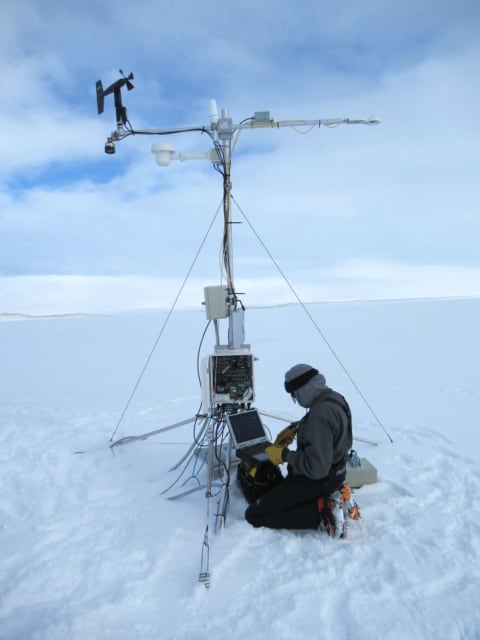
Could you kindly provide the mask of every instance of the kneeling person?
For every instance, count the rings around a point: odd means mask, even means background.
[[[248,507],[245,513],[246,520],[255,527],[265,526],[271,528],[302,529],[318,528],[321,518],[318,506],[318,499],[327,497],[342,486],[345,479],[348,454],[352,444],[352,425],[350,409],[344,397],[327,386],[325,377],[310,365],[298,364],[285,373],[285,388],[300,405],[307,409],[306,415],[293,427],[288,427],[281,432],[273,445],[265,450],[274,465],[288,463],[288,473],[283,481]],[[296,435],[297,447],[295,451],[287,448]]]

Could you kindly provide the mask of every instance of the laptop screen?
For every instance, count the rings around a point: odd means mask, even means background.
[[[234,438],[238,446],[259,439],[265,439],[266,436],[264,428],[257,410],[251,410],[243,412],[228,415],[228,420],[232,429]]]

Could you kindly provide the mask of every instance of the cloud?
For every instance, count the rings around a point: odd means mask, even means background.
[[[107,84],[118,77],[118,65],[135,72],[135,90],[125,95],[129,116],[136,127],[163,127],[207,123],[208,98],[215,97],[237,122],[257,110],[271,109],[273,119],[381,116],[381,127],[342,126],[334,129],[315,128],[308,136],[286,129],[242,132],[235,150],[232,173],[235,225],[233,230],[236,271],[247,282],[268,282],[273,292],[278,275],[264,248],[308,295],[361,297],[381,295],[388,283],[378,283],[364,265],[397,265],[384,270],[398,291],[410,291],[414,273],[427,274],[421,285],[440,291],[435,273],[444,267],[449,292],[457,275],[468,283],[479,263],[477,244],[480,189],[475,171],[480,132],[475,109],[480,97],[476,78],[479,61],[477,6],[474,2],[409,2],[395,6],[372,0],[357,6],[328,8],[322,1],[280,5],[268,2],[204,3],[181,1],[167,8],[150,1],[139,2],[132,12],[128,3],[42,3],[32,0],[26,13],[16,2],[1,3],[0,28],[6,54],[1,64],[4,95],[0,109],[5,134],[0,139],[0,272],[7,276],[86,277],[86,283],[103,276],[119,283],[126,275],[155,282],[181,279],[190,265],[221,202],[221,177],[204,163],[181,163],[159,170],[150,155],[151,137],[133,136],[118,144],[116,156],[105,157],[102,146],[114,126],[113,100],[108,100],[103,116],[96,115],[94,83],[99,77]],[[218,217],[202,248],[192,275],[200,281],[218,279],[222,216]],[[188,134],[169,139],[178,150],[207,150],[211,145],[206,135]],[[344,281],[337,265],[347,265],[360,276]],[[312,271],[329,278],[331,289],[316,286]]]
[[[249,307],[296,303],[300,301],[304,303],[362,300],[443,297],[480,297],[480,268],[448,267],[441,265],[413,266],[375,261],[353,261],[325,269],[312,269],[306,272],[254,278],[239,278],[236,287],[245,306]],[[44,315],[74,313],[109,313],[127,310],[160,308],[167,309],[202,308],[204,286],[218,285],[218,280],[194,277],[186,279],[137,276],[111,277],[99,276],[17,276],[13,277],[0,277],[0,314],[19,314]]]

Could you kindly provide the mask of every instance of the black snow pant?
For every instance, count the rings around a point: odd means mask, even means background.
[[[318,497],[326,497],[342,485],[345,477],[344,473],[340,476],[333,472],[329,476],[315,481],[302,476],[295,476],[289,472],[284,481],[266,493],[248,507],[245,513],[246,520],[255,527],[265,527],[279,529],[316,529],[320,523],[320,515],[317,505]]]

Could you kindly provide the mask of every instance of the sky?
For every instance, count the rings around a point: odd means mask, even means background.
[[[106,97],[104,114],[96,114],[95,82],[100,79],[105,87],[119,78],[119,69],[134,73],[134,89],[123,96],[133,129],[157,129],[207,124],[210,98],[239,122],[259,111],[269,111],[274,120],[379,117],[381,126],[342,125],[334,129],[242,131],[235,148],[232,167],[233,221],[233,241],[235,282],[247,305],[330,300],[480,296],[478,147],[480,142],[478,69],[480,61],[480,8],[474,0],[338,3],[334,6],[322,0],[304,0],[300,3],[161,1],[124,2],[3,0],[0,7],[0,73],[2,78],[0,160],[0,313],[66,313],[170,306],[179,295],[178,306],[193,307],[201,304],[203,287],[219,283],[221,177],[206,161],[176,162],[165,168],[156,166],[149,148],[159,138],[137,135],[117,143],[115,156],[104,154],[105,141],[115,127],[112,95]],[[177,151],[207,151],[212,147],[208,136],[190,132],[167,138]]]

